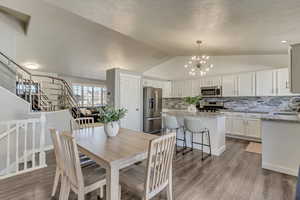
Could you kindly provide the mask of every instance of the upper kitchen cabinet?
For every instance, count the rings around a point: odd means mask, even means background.
[[[293,44],[295,45],[291,45],[290,52],[290,64],[289,72],[291,91],[293,93],[300,93],[300,55],[300,44]]]
[[[172,85],[171,81],[164,81],[163,84],[163,98],[168,98],[172,97]]]
[[[277,80],[277,94],[280,95],[292,95],[291,91],[290,93],[290,88],[289,73],[288,68],[282,68],[284,69],[280,69],[276,70]]]
[[[221,79],[222,80],[220,76],[215,76],[213,77],[206,77],[202,79],[201,80],[201,86],[205,87],[214,86],[220,86],[222,83]]]
[[[276,89],[276,74],[275,70],[269,70],[265,71],[262,71],[256,72],[256,95],[259,96],[273,96],[277,94]]]
[[[201,81],[200,79],[194,79],[196,80],[192,80],[192,90],[191,94],[192,92],[191,96],[196,96],[200,95]]]
[[[223,76],[222,81],[222,88],[223,96],[235,96],[239,95],[237,93],[238,86],[237,88],[237,75],[226,75],[228,76]]]
[[[255,73],[250,72],[252,73],[247,73],[239,74],[237,78],[237,82],[238,88],[237,90],[238,96],[255,96]]]
[[[165,98],[171,97],[172,95],[172,86],[171,81],[166,81],[147,79],[143,79],[143,87],[148,87],[161,88],[162,90],[162,96]]]

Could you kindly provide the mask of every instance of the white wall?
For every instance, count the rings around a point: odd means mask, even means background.
[[[242,72],[261,70],[266,69],[277,68],[281,68],[288,67],[289,61],[288,55],[243,55],[239,56],[212,56],[209,62],[215,66],[207,75],[208,76],[227,74]],[[156,66],[149,70],[144,73],[145,76],[154,77],[160,78],[168,80],[191,79],[188,73],[188,70],[183,67],[188,61],[190,57],[188,56],[179,56],[171,59]]]
[[[30,110],[30,105],[28,102],[17,96],[13,93],[0,86],[0,102],[1,108],[0,117],[0,121],[5,121],[12,120],[23,119],[26,117]]]
[[[8,56],[12,58],[15,58],[16,54],[16,36],[18,32],[22,31],[21,27],[18,22],[18,21],[11,17],[1,12],[0,13],[0,51]],[[8,68],[7,66],[0,62],[0,86],[1,86],[10,90],[10,91],[14,91],[15,87],[15,72],[13,68]],[[6,59],[0,56],[0,61],[5,62],[6,64]]]

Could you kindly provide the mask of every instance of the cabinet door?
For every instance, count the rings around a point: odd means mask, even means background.
[[[250,137],[261,138],[261,121],[258,119],[247,119],[246,122],[246,136]]]
[[[171,95],[172,91],[171,81],[170,83],[170,81],[167,81],[163,82],[163,96],[164,98],[168,98],[171,97],[172,93]]]
[[[276,95],[275,80],[275,74],[274,76],[275,71],[273,70],[270,70],[266,71],[262,71],[256,72],[256,95],[259,96],[272,96]]]
[[[238,77],[238,86],[237,88],[238,92],[238,96],[255,96],[255,74],[253,73],[246,73],[242,74],[239,74]]]
[[[283,68],[285,69],[281,69],[277,70],[277,94],[283,96],[287,95],[291,95],[290,88],[289,75],[288,68]]]
[[[183,97],[192,96],[192,80],[186,80],[184,81],[183,82]]]
[[[225,124],[225,129],[226,133],[233,134],[233,119],[230,117],[226,117]]]
[[[231,76],[223,76],[222,83],[223,96],[236,96],[237,94],[237,88],[236,90],[237,82],[237,76],[233,75],[229,75]]]
[[[245,123],[244,119],[238,118],[233,118],[232,127],[232,133],[236,135],[245,135],[246,130]]]
[[[196,80],[192,80],[191,96],[196,96],[200,94],[200,84],[199,79],[194,79]]]

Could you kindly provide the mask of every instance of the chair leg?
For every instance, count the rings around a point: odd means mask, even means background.
[[[212,155],[211,150],[211,143],[210,136],[210,132],[211,131],[207,130],[208,139],[209,151],[210,152],[209,155],[211,156]]]
[[[167,192],[167,200],[173,200],[173,185],[172,178],[173,180],[172,174],[172,170],[170,170],[169,175],[169,182]]]
[[[52,191],[51,197],[54,197],[57,190],[58,184],[60,178],[60,174],[61,174],[59,169],[60,168],[56,167],[55,178],[54,179],[54,183]]]
[[[191,132],[191,151],[193,151],[194,150],[193,145],[194,142],[193,137],[194,134]]]
[[[204,159],[204,152],[203,154],[204,148],[203,149],[204,143],[204,133],[202,133],[201,135],[202,139],[202,143],[201,141],[202,144],[201,146],[201,150],[202,162]]]
[[[85,196],[84,191],[83,190],[79,190],[77,196],[78,194],[78,200],[84,200]]]

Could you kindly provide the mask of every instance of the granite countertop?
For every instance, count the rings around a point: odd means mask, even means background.
[[[285,122],[300,123],[300,119],[299,115],[279,115],[269,114],[265,114],[261,116],[261,120],[266,121],[278,121]]]
[[[185,110],[177,110],[175,111],[164,111],[161,113],[165,113],[169,115],[178,116],[195,117],[207,117],[214,118],[222,116],[224,116],[224,114],[219,112],[189,112]]]

